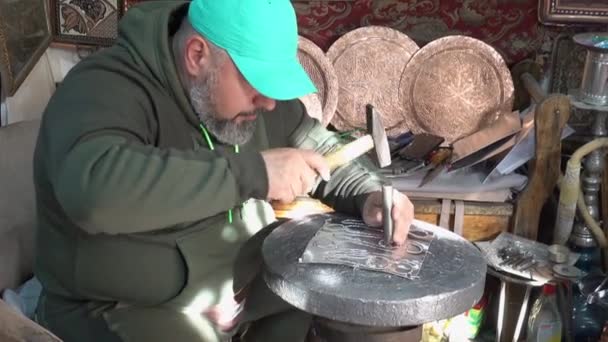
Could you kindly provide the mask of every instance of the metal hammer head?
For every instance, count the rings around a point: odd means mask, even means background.
[[[374,145],[374,154],[380,167],[385,167],[391,164],[391,158],[390,149],[386,132],[380,117],[372,104],[368,104],[366,107],[366,120],[368,133],[372,138]]]

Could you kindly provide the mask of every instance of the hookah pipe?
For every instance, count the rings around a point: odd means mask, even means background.
[[[587,155],[601,148],[608,147],[608,138],[597,138],[577,149],[568,162],[561,185],[560,197],[554,233],[554,242],[560,244],[566,243],[572,231],[577,206],[586,225],[592,233],[601,249],[608,248],[606,239],[606,235],[594,218],[588,212],[580,187],[580,179],[581,161]],[[606,83],[608,74],[605,63],[608,58],[608,35],[604,33],[585,33],[575,35],[572,39],[578,45],[584,47],[587,51],[580,89],[577,98],[586,103],[600,105],[604,104],[607,93]],[[608,254],[605,254],[605,266],[608,266]],[[608,204],[602,203],[603,207]]]

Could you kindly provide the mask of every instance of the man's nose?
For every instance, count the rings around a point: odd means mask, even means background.
[[[254,104],[257,108],[261,108],[265,110],[269,111],[274,109],[276,105],[276,101],[260,94],[259,94],[255,96],[254,100]]]

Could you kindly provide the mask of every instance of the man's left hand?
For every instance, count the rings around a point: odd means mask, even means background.
[[[406,241],[412,220],[414,219],[414,206],[407,196],[394,189],[393,198],[393,206],[392,210],[393,226],[393,244],[402,245]],[[383,223],[383,199],[382,192],[372,192],[367,198],[364,204],[361,215],[364,222],[368,225],[374,227],[380,227]]]

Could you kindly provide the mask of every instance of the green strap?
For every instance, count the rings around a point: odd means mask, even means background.
[[[199,126],[201,129],[202,134],[207,143],[210,150],[214,150],[214,146],[206,129],[202,123],[199,123]]]
[[[198,123],[201,130],[203,136],[207,143],[209,148],[213,151],[214,149],[214,145],[206,129],[202,123]],[[229,209],[227,215],[228,213],[228,223],[232,224],[233,220],[233,214],[232,209]],[[234,145],[234,149],[237,154],[239,153],[239,145]]]

